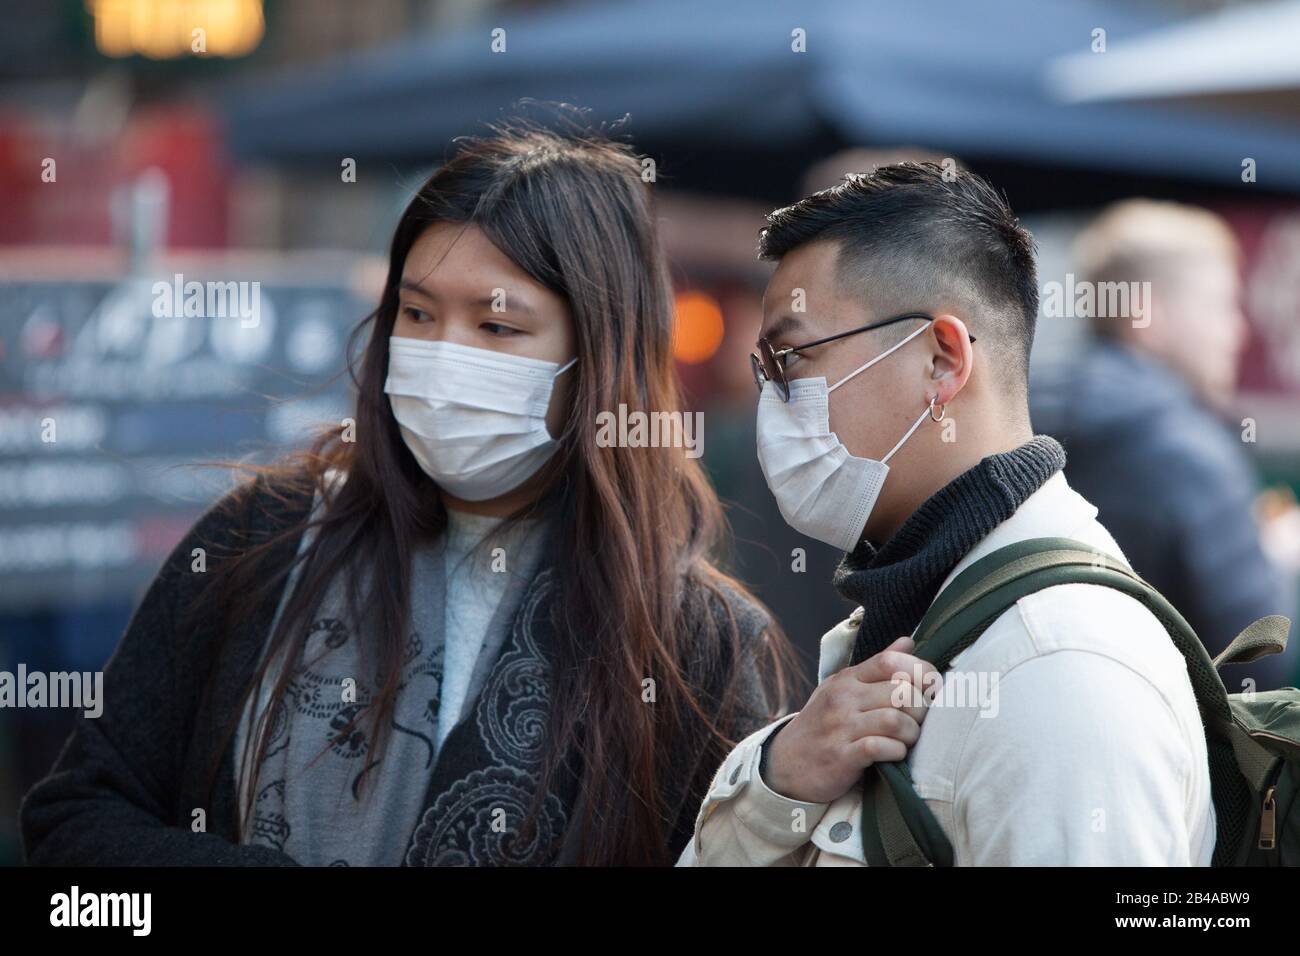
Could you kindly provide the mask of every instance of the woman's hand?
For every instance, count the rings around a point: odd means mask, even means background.
[[[847,792],[873,762],[903,760],[918,737],[927,706],[938,688],[939,675],[933,665],[909,654],[915,648],[911,637],[902,637],[874,656],[854,666],[843,669],[817,686],[804,709],[779,730],[769,747],[765,784],[786,798],[812,803],[830,803]]]

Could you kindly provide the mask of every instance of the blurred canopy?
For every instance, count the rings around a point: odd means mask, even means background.
[[[921,4],[863,4],[855,0],[815,0],[798,6],[737,0],[631,0],[625,3],[576,4],[541,12],[494,11],[490,20],[445,35],[424,37],[231,90],[224,103],[232,150],[241,158],[292,160],[347,156],[427,163],[456,135],[474,131],[519,98],[573,102],[591,108],[594,119],[609,120],[630,112],[638,145],[730,152],[740,161],[841,145],[910,142],[973,157],[1012,157],[1021,161],[1240,185],[1243,140],[1275,189],[1300,190],[1300,136],[1265,119],[1112,101],[1062,106],[1047,80],[1053,60],[1091,49],[1094,28],[1105,28],[1108,52],[1171,23],[1177,14],[1160,8],[1068,0],[1029,6],[1021,0],[934,0]],[[505,30],[506,52],[492,52],[492,30]],[[795,29],[805,30],[807,53],[792,53]]]

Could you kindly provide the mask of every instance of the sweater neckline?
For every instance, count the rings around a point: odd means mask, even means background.
[[[875,654],[901,636],[913,633],[947,576],[966,554],[993,529],[1013,515],[1023,502],[1065,466],[1065,451],[1051,436],[1039,435],[1015,449],[987,456],[933,494],[879,547],[865,540],[843,558],[834,575],[834,585],[843,596],[865,608],[852,655],[855,662]]]

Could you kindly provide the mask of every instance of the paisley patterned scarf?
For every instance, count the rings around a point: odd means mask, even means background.
[[[433,746],[442,676],[444,577],[442,550],[437,545],[415,552],[412,570],[412,625],[400,689],[386,751],[378,760],[371,752],[368,723],[346,726],[366,708],[375,682],[361,678],[356,628],[349,622],[341,582],[332,585],[313,618],[306,649],[272,717],[271,739],[259,777],[253,815],[242,827],[242,842],[273,846],[307,865],[540,865],[564,861],[577,779],[557,779],[534,815],[549,711],[552,577],[549,569],[522,568],[489,627],[469,701],[439,751]],[[243,742],[253,740],[251,702],[240,727],[241,799],[252,778]],[[275,675],[265,680],[258,698],[258,712],[267,707]]]

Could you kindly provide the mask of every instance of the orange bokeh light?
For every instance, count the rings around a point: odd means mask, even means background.
[[[714,298],[700,291],[688,290],[677,294],[675,301],[675,315],[673,345],[673,352],[676,359],[687,364],[699,364],[713,357],[721,344],[724,336],[724,322],[721,308]]]

